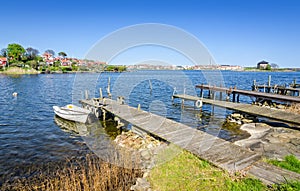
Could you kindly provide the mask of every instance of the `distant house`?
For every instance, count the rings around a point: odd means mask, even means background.
[[[55,60],[55,59],[52,54],[48,53],[45,52],[42,56],[44,62],[48,65],[53,65],[53,64]]]
[[[61,65],[64,66],[71,66],[72,63],[69,59],[65,58],[61,60]]]
[[[7,63],[7,58],[3,57],[0,57],[0,67],[5,67]]]
[[[269,62],[263,61],[259,62],[257,65],[257,69],[267,69],[267,68],[269,64]]]

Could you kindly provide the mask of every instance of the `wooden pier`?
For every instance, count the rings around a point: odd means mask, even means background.
[[[288,84],[280,85],[277,84],[271,85],[271,75],[269,75],[267,84],[256,84],[256,80],[253,81],[252,90],[253,91],[263,92],[270,93],[278,94],[283,95],[296,96],[300,96],[300,88],[299,84],[296,83],[296,79],[295,78],[292,84],[286,85]]]
[[[233,98],[232,99],[233,102],[239,102],[239,96],[242,95],[248,96],[250,97],[254,97],[257,99],[270,100],[274,100],[283,102],[294,103],[300,103],[300,97],[283,95],[277,94],[267,93],[254,91],[235,89],[237,88],[232,88],[218,87],[209,85],[205,85],[201,84],[203,85],[196,85],[196,88],[200,88],[200,97],[203,97],[203,90],[209,90],[209,93],[210,97],[214,97],[216,94],[216,92],[225,93],[229,96],[232,94]]]
[[[239,146],[201,131],[158,115],[141,110],[127,105],[122,102],[104,98],[104,99],[81,100],[80,102],[83,107],[96,108],[101,109],[102,114],[108,112],[129,123],[136,128],[142,131],[153,135],[187,150],[203,159],[208,161],[217,166],[230,172],[233,172],[241,170],[248,170],[249,174],[253,175],[268,184],[273,183],[285,182],[286,179],[300,179],[300,175],[296,173],[288,172],[260,161],[261,155]]]
[[[286,122],[288,123],[300,125],[300,116],[299,114],[291,113],[283,111],[277,109],[273,109],[265,107],[254,105],[240,103],[236,103],[223,101],[209,99],[197,97],[198,96],[182,95],[172,95],[173,99],[177,98],[196,102],[196,101],[200,100],[204,103],[214,105],[216,106],[225,108],[238,111],[256,116],[267,117],[265,118],[274,119],[280,121]]]

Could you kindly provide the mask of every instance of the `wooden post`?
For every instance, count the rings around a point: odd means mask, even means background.
[[[240,101],[239,100],[240,94],[238,94],[237,97],[237,101],[239,104]]]
[[[252,91],[255,91],[256,89],[256,80],[253,80]]]
[[[141,106],[142,105],[138,104],[137,110],[140,111]]]
[[[100,98],[102,101],[103,97],[102,88],[99,89]]]
[[[89,98],[88,90],[85,90],[85,99],[88,100]]]
[[[108,81],[107,91],[108,97],[112,98],[111,97],[110,86],[110,78],[109,76]]]
[[[268,78],[268,87],[272,86],[271,85],[271,75],[269,75]]]
[[[103,108],[102,111],[103,122],[104,121],[106,120],[106,112]]]
[[[151,95],[152,91],[152,84],[150,79],[149,81],[150,93]]]
[[[233,102],[235,102],[235,92],[233,92]]]

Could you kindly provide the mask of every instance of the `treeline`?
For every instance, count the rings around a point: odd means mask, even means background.
[[[126,71],[126,66],[118,65],[107,65],[104,69],[105,71],[114,72],[122,72]]]

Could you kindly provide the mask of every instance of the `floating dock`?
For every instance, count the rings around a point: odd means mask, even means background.
[[[247,170],[251,174],[268,184],[284,182],[288,179],[300,180],[300,174],[287,171],[268,164],[261,161],[261,155],[249,150],[209,134],[192,128],[188,126],[155,114],[140,110],[139,108],[135,108],[127,105],[122,102],[104,98],[104,99],[81,100],[80,102],[84,108],[101,109],[102,115],[108,112],[129,123],[136,128],[142,131],[153,135],[187,150],[203,159],[208,161],[217,166],[230,172],[234,172],[242,170]]]

